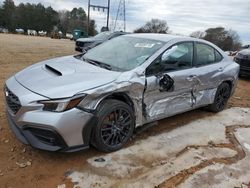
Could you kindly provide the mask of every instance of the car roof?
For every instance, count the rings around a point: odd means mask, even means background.
[[[117,33],[128,34],[132,34],[129,32],[119,31],[115,31],[112,33]]]
[[[187,37],[178,35],[165,34],[151,33],[134,33],[136,34],[131,34],[128,36],[132,37],[143,38],[148,39],[161,41],[165,42],[169,42],[170,40],[177,39],[181,39],[186,40],[188,39],[193,41],[197,41],[197,39],[191,37]]]
[[[223,57],[227,57],[226,56],[222,50],[219,47],[212,43],[208,41],[201,39],[199,39],[191,37],[184,36],[178,35],[167,34],[151,33],[135,33],[133,34],[125,35],[125,37],[133,37],[145,39],[148,39],[161,41],[167,43],[173,40],[177,41],[187,41],[200,42],[204,44],[210,45],[222,54],[224,54]]]
[[[116,33],[123,34],[131,34],[129,32],[117,31],[112,32],[110,31],[103,31],[105,32],[100,32],[103,33],[107,33],[111,35],[118,34]],[[100,34],[101,33],[99,33],[99,34]]]

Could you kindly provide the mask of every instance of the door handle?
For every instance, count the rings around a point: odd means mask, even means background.
[[[197,75],[191,75],[187,77],[188,82],[189,81],[193,81],[196,77],[197,79]]]

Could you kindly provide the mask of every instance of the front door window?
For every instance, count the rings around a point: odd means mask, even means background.
[[[186,43],[181,43],[173,46],[167,50],[151,64],[148,68],[146,72],[147,75],[155,75],[161,73],[169,72],[172,71],[176,71],[185,69],[190,68],[192,67],[193,57],[194,52],[193,49],[193,43],[191,42],[184,42]]]

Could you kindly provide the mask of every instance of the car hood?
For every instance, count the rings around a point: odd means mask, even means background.
[[[103,40],[98,40],[93,37],[91,38],[83,38],[77,39],[77,42],[96,42],[101,41]]]
[[[63,57],[49,60],[38,63],[23,70],[15,75],[15,79],[22,85],[28,89],[36,93],[44,96],[50,98],[63,98],[70,97],[76,94],[104,85],[108,84],[114,81],[122,73],[107,70],[96,66],[75,58],[74,56],[66,56],[68,57]]]
[[[244,49],[243,51],[242,49],[239,53],[243,55],[250,55],[250,49]]]

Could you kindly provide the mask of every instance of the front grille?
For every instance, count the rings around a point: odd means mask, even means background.
[[[239,66],[250,67],[250,60],[245,59],[235,58],[235,61],[241,65]]]
[[[81,48],[90,46],[92,43],[93,42],[83,42],[77,41],[76,44],[77,47],[81,47]]]
[[[243,60],[242,62],[241,60],[240,66],[246,67],[250,67],[250,60]]]
[[[5,95],[7,104],[14,114],[15,114],[20,110],[21,106],[21,104],[17,96],[11,91],[6,87],[5,88]]]
[[[82,42],[77,41],[76,44],[76,46],[80,47],[84,47],[84,43]]]

